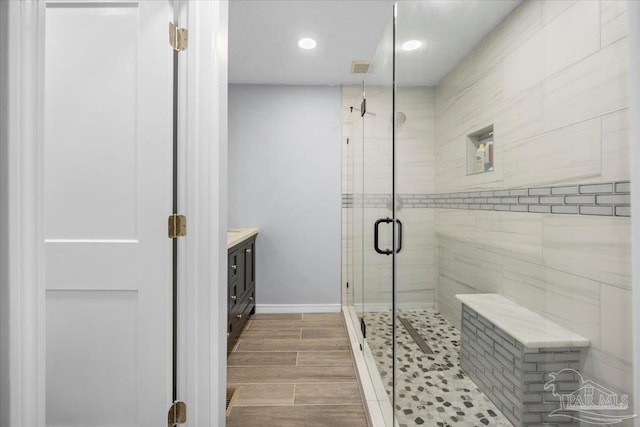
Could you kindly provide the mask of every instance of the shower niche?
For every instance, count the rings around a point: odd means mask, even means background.
[[[490,172],[494,170],[494,141],[493,124],[467,135],[466,141],[467,147],[467,175],[471,175]]]

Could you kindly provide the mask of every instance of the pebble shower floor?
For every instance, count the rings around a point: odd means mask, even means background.
[[[460,368],[459,359],[460,334],[457,328],[434,309],[424,310],[398,310],[397,317],[406,318],[431,348],[434,354],[424,354],[400,322],[396,322],[396,416],[400,427],[425,426],[513,426]],[[392,385],[391,312],[367,312],[366,317],[368,342],[389,397],[393,392]]]

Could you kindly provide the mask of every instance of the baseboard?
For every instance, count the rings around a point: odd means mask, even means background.
[[[341,312],[341,304],[336,304],[256,304],[256,313],[337,313]]]

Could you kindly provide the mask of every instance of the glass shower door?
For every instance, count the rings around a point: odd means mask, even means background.
[[[349,233],[349,247],[350,253],[347,254],[347,260],[351,260],[347,273],[347,278],[349,285],[347,289],[347,296],[348,308],[355,331],[360,331],[364,308],[363,252],[364,254],[363,239],[364,222],[363,215],[363,165],[363,134],[362,119],[358,108],[361,104],[363,99],[362,85],[351,102],[350,113],[352,126],[350,128],[349,136],[350,141],[347,150],[350,157],[348,164],[351,168],[350,178],[352,182],[348,185],[352,192],[351,210],[347,210]],[[360,347],[364,345],[364,335],[358,334]]]
[[[363,311],[360,319],[364,340],[363,351],[374,386],[379,404],[385,416],[387,425],[391,427],[393,420],[392,404],[394,379],[393,358],[393,296],[394,260],[396,247],[399,242],[399,226],[395,220],[394,209],[394,58],[394,19],[392,15],[385,29],[365,81],[363,99],[360,108],[362,123],[362,227]]]

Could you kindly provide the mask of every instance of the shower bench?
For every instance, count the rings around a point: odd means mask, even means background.
[[[571,393],[580,387],[581,378],[579,374],[581,351],[590,345],[589,340],[498,294],[460,294],[455,297],[462,302],[460,365],[462,369],[515,426],[541,425],[550,426],[557,424],[564,426],[575,425],[568,416],[549,416],[552,411],[567,415],[572,414],[561,409],[560,398],[553,392],[558,391],[563,394]],[[545,384],[554,378],[554,388],[548,387],[545,391]],[[548,375],[564,369],[568,369],[552,377]]]

